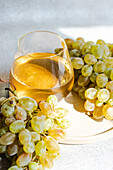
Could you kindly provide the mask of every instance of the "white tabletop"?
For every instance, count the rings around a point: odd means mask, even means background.
[[[70,0],[34,0],[30,1],[26,0],[0,0],[0,77],[7,80],[9,76],[9,72],[17,46],[17,42],[20,37],[26,33],[33,31],[40,30],[47,30],[55,32],[62,36],[63,38],[68,37],[72,37],[76,38],[79,36],[85,37],[85,40],[91,40],[95,41],[100,38],[104,39],[107,42],[113,42],[113,5],[112,0],[101,0],[89,1],[84,0],[78,1],[74,0],[68,1]],[[84,145],[60,145],[61,152],[61,156],[60,160],[56,161],[52,170],[113,170],[113,138],[111,138],[97,143]],[[2,169],[1,165],[0,169]]]

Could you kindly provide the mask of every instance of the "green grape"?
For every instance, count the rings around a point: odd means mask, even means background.
[[[95,105],[94,101],[88,99],[88,100],[85,101],[84,106],[84,107],[86,111],[93,111],[95,107]]]
[[[3,101],[7,98],[3,97],[0,97],[0,107],[2,102],[3,104]]]
[[[103,105],[100,107],[95,107],[94,111],[93,112],[93,118],[97,119],[98,120],[103,118],[103,112],[102,114]]]
[[[89,53],[91,53],[92,44],[93,45],[95,44],[91,41],[89,41],[85,43],[82,47],[82,53],[83,55]]]
[[[97,100],[95,104],[96,104],[97,107],[101,107],[103,104],[103,102],[102,102],[98,100]]]
[[[100,90],[101,88],[97,86],[95,86],[95,89]]]
[[[113,81],[109,81],[106,85],[106,89],[108,89],[111,93],[113,90]]]
[[[35,151],[37,156],[40,156],[46,152],[46,146],[44,141],[40,141],[36,144],[35,149]]]
[[[45,100],[50,104],[52,104],[50,105],[54,108],[57,104],[58,102],[58,98],[54,95],[49,95],[47,99]]]
[[[105,40],[99,39],[98,39],[96,43],[97,44],[101,45],[106,44],[104,41]]]
[[[73,90],[74,92],[78,92],[79,91],[81,87],[79,86],[77,82],[75,82],[73,86]]]
[[[86,54],[84,57],[84,61],[89,65],[94,65],[97,61],[96,57],[95,56],[90,54]]]
[[[14,114],[15,110],[14,105],[13,107],[9,105],[9,102],[7,102],[3,104],[1,108],[1,110],[4,116],[7,117],[12,116]]]
[[[13,143],[16,137],[16,135],[10,132],[8,132],[6,133],[0,137],[0,144],[3,145],[9,145]]]
[[[7,132],[9,131],[7,126],[6,126],[0,129],[0,136],[1,136]]]
[[[44,115],[48,117],[51,116],[51,115],[53,111],[53,109],[50,103],[48,103],[43,101],[39,103],[39,107],[41,111],[42,111]]]
[[[81,69],[83,67],[84,63],[83,59],[79,57],[77,57],[72,60],[72,65],[74,69]]]
[[[101,87],[101,88],[105,87],[108,81],[108,79],[106,75],[104,74],[99,74],[96,79],[97,86]]]
[[[105,118],[109,120],[113,120],[113,106],[108,105],[110,104],[105,104],[103,107],[102,112]]]
[[[51,129],[48,131],[48,135],[52,137],[57,140],[59,140],[64,139],[66,135],[65,131],[61,128],[53,128],[55,129]]]
[[[98,61],[96,64],[95,63],[93,68],[95,72],[100,73],[105,71],[106,69],[106,64],[102,61]]]
[[[19,136],[19,141],[20,141],[22,145],[26,145],[30,143],[31,139],[31,134],[29,130],[28,129],[24,129],[20,131]]]
[[[88,85],[90,81],[89,77],[86,77],[82,75],[80,75],[78,79],[78,85],[84,87],[82,86],[87,86]]]
[[[100,89],[97,94],[98,100],[101,102],[105,102],[109,99],[110,95],[109,91],[106,89]]]
[[[103,56],[101,57],[106,58],[109,56],[110,52],[108,47],[106,47],[108,46],[104,44],[102,45],[103,51]]]
[[[9,116],[11,117],[7,117],[5,120],[5,124],[8,126],[10,126],[10,124],[16,120],[14,116]]]
[[[93,84],[90,84],[88,88],[95,88],[95,84],[91,83]]]
[[[57,119],[57,123],[61,128],[66,129],[70,126],[70,124],[68,120],[61,118],[63,119],[59,118],[61,119]]]
[[[17,158],[16,162],[17,166],[21,167],[26,166],[31,162],[32,158],[32,154],[28,153],[23,153]]]
[[[110,99],[106,102],[111,106],[113,106],[113,99]]]
[[[41,140],[40,139],[40,134],[39,134],[35,132],[31,132],[31,141],[34,142]]]
[[[73,41],[72,45],[73,49],[76,49],[81,50],[84,43],[80,40],[75,40],[77,41]]]
[[[23,121],[27,119],[27,112],[22,108],[18,106],[16,106],[15,115],[17,120],[23,120]]]
[[[51,155],[51,154],[46,152],[45,154],[44,152],[44,154],[39,157],[41,158],[39,158],[42,165],[43,166],[46,168],[51,169],[53,166],[53,159]]]
[[[37,108],[37,102],[33,99],[29,97],[24,97],[20,99],[19,102],[20,107],[21,107],[27,111],[32,112],[36,110]]]
[[[29,170],[38,170],[39,166],[39,164],[35,162],[31,162],[30,164],[29,162],[28,168],[29,166]]]
[[[97,97],[97,89],[93,88],[88,88],[85,92],[85,97],[89,99],[96,99]]]
[[[54,123],[54,120],[50,118],[47,118],[44,125],[45,125],[45,129],[43,130],[48,130],[52,128]]]
[[[98,44],[94,45],[93,45],[91,50],[93,55],[98,59],[101,59],[103,55],[103,50],[102,46],[101,46]]]
[[[41,117],[35,116],[34,116],[31,121],[31,125],[34,131],[38,133],[44,132],[43,131],[45,127],[44,128],[44,124],[45,120],[44,122],[44,116],[39,116]]]
[[[84,99],[85,99],[85,93],[86,87],[81,87],[81,88],[78,93],[81,98]]]
[[[12,166],[7,170],[23,170],[23,168],[19,168],[19,167],[15,165],[16,166]]]
[[[108,57],[103,60],[103,61],[106,65],[106,68],[113,68],[113,57]]]
[[[93,70],[93,67],[89,65],[85,65],[83,66],[81,71],[82,75],[87,77],[91,75]]]
[[[113,70],[111,70],[110,77],[110,78],[113,82]]]
[[[33,153],[35,150],[35,144],[31,142],[23,146],[23,150],[27,153]]]
[[[14,121],[14,122],[10,124],[9,128],[12,133],[18,133],[23,129],[25,128],[26,123],[21,120],[18,120]]]
[[[74,57],[79,57],[83,54],[81,54],[81,50],[74,49],[70,51],[70,56],[72,60]]]
[[[12,144],[8,146],[7,151],[9,156],[13,156],[17,154],[18,150],[18,145],[14,143],[12,143]]]
[[[78,40],[82,42],[82,43],[86,43],[85,42],[84,38],[80,37],[76,38],[76,40]]]
[[[8,147],[4,145],[0,145],[0,154],[5,153],[7,148]]]
[[[73,49],[72,44],[74,41],[73,39],[67,38],[65,39],[64,39],[68,49],[71,50]]]
[[[90,75],[90,78],[91,82],[95,83],[96,82],[96,78],[98,75],[98,73],[94,72]]]
[[[58,118],[62,118],[66,116],[69,112],[67,109],[63,108],[58,108],[54,110],[56,114],[57,119]]]
[[[105,69],[104,73],[108,78],[109,80],[110,78],[110,74],[113,69],[111,68],[106,68],[106,71]]]

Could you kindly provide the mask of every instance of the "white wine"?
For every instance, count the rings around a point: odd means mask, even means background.
[[[21,56],[15,60],[12,66],[10,73],[10,81],[16,88],[18,97],[22,97],[27,96],[31,97],[38,101],[45,99],[51,94],[55,94],[58,98],[59,100],[70,92],[73,86],[74,79],[73,76],[73,71],[71,67],[70,66],[70,61],[67,60],[60,56],[54,55],[56,54],[46,53],[30,53],[25,56]]]

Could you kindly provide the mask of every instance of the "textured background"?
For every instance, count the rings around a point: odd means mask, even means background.
[[[70,0],[0,0],[0,77],[4,79],[8,79],[10,67],[13,60],[14,55],[16,51],[18,39],[26,33],[37,30],[47,30],[55,32],[59,34],[64,37],[69,37],[71,36],[75,38],[78,36],[83,36],[87,40],[92,40],[96,41],[98,38],[102,38],[106,41],[113,42],[113,4],[112,0],[83,0],[79,1],[75,0],[68,1]],[[61,159],[56,162],[53,168],[53,170],[100,170],[113,170],[113,138],[100,142],[94,144],[82,145],[60,145],[61,151]],[[4,165],[4,170],[7,170],[8,163],[4,163],[3,159],[0,158],[0,170],[2,170]]]

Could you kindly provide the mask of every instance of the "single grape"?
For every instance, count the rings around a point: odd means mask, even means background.
[[[97,89],[93,88],[88,88],[85,92],[85,97],[89,99],[96,99],[97,97]]]
[[[95,107],[94,111],[93,112],[93,117],[98,120],[98,119],[102,119],[103,117],[102,108],[103,110],[103,105],[100,107]]]
[[[113,81],[109,81],[106,85],[106,89],[108,89],[111,93],[113,90]]]
[[[86,111],[93,111],[95,107],[95,103],[91,100],[90,101],[89,99],[85,101],[84,106],[84,107]]]
[[[39,134],[35,132],[31,132],[31,141],[34,142],[41,140],[40,139],[40,134]]]
[[[7,148],[7,146],[5,145],[0,145],[0,154],[5,153]]]
[[[91,53],[92,44],[93,46],[94,44],[95,43],[88,41],[90,42],[86,42],[82,47],[82,53],[83,55],[89,53]]]
[[[45,129],[43,130],[48,130],[52,128],[54,123],[54,120],[50,118],[48,118],[45,120],[45,124],[43,125],[45,125]]]
[[[44,152],[44,154],[39,157],[41,158],[39,158],[42,165],[43,166],[46,168],[51,169],[53,166],[53,159],[51,155],[51,154],[46,152],[45,154]]]
[[[32,159],[32,154],[28,153],[23,153],[17,158],[16,163],[19,167],[27,166],[31,161]]]
[[[20,99],[19,102],[20,107],[21,107],[27,111],[33,112],[34,111],[37,109],[37,102],[33,99],[29,97],[24,97]]]
[[[77,41],[73,41],[72,45],[73,49],[76,49],[81,50],[84,43],[80,40],[75,40]]]
[[[81,71],[82,75],[87,77],[91,75],[93,70],[93,67],[89,65],[85,65],[83,66]]]
[[[97,61],[96,57],[95,56],[90,54],[86,54],[84,57],[84,61],[89,65],[94,65]]]
[[[8,126],[10,126],[10,124],[14,122],[16,120],[14,116],[9,116],[11,117],[7,117],[5,120],[5,124]]]
[[[43,131],[45,127],[44,124],[44,119],[45,117],[44,116],[38,117],[39,116],[34,116],[31,121],[31,125],[34,131],[38,133],[44,132]]]
[[[35,149],[35,151],[37,156],[40,156],[46,152],[46,146],[44,141],[40,141],[36,144]]]
[[[81,88],[78,93],[81,98],[84,99],[85,99],[85,95],[86,87],[81,87]]]
[[[79,91],[81,87],[79,86],[77,82],[75,82],[73,86],[73,90],[74,92],[78,92]]]
[[[99,39],[98,39],[96,43],[97,44],[101,45],[106,44],[104,41],[105,40]]]
[[[12,166],[7,170],[22,170],[24,169],[15,165],[13,166]]]
[[[60,149],[58,144],[55,139],[50,136],[46,136],[44,139],[45,144],[47,149],[50,153],[58,153]]]
[[[9,145],[13,143],[16,137],[16,135],[10,132],[8,132],[6,133],[0,137],[0,144],[3,145]]]
[[[99,74],[96,79],[97,86],[101,87],[101,88],[105,87],[108,81],[108,79],[106,75],[104,74]]]
[[[81,69],[83,67],[84,63],[83,59],[79,57],[77,57],[72,60],[72,65],[74,69]]]
[[[43,101],[39,103],[40,110],[42,111],[44,115],[48,117],[52,114],[53,110],[53,109],[50,103],[44,102]]]
[[[97,107],[101,107],[103,104],[103,102],[102,102],[98,100],[97,100],[95,104],[96,104]]]
[[[84,87],[82,86],[87,86],[88,85],[90,81],[89,77],[86,77],[82,75],[80,75],[78,79],[78,85]]]
[[[110,74],[113,69],[111,68],[106,68],[106,71],[105,69],[104,73],[108,78],[109,80],[110,78]]]
[[[108,105],[110,104],[105,104],[103,107],[102,112],[105,118],[109,120],[113,120],[113,106]]]
[[[27,119],[27,113],[22,107],[16,106],[15,115],[17,120],[23,120],[23,121]]]
[[[6,126],[0,129],[0,136],[1,136],[7,132],[9,131],[8,127]]]
[[[25,128],[26,123],[21,120],[18,120],[14,121],[14,122],[10,124],[9,128],[12,133],[18,133],[23,129]]]
[[[7,117],[12,116],[13,115],[15,110],[14,105],[13,107],[9,105],[9,102],[7,102],[3,104],[1,108],[1,110],[4,116]]]
[[[93,45],[91,50],[93,55],[98,59],[101,59],[103,55],[103,50],[102,46],[101,46],[98,44],[94,45]]]
[[[113,68],[113,57],[108,57],[103,60],[103,61],[106,65],[106,68]]]
[[[81,54],[81,50],[75,49],[74,49],[70,51],[70,56],[72,60],[74,57],[79,57],[83,54]]]
[[[96,82],[96,78],[98,75],[98,73],[94,72],[90,75],[90,78],[91,82],[95,83]]]
[[[98,100],[101,102],[105,102],[109,99],[110,95],[109,91],[106,89],[100,89],[97,94]]]
[[[56,114],[57,119],[58,118],[62,118],[66,116],[69,112],[67,109],[63,108],[58,108],[54,110]]]
[[[8,146],[7,151],[9,156],[13,156],[17,154],[18,150],[18,145],[14,143],[12,143],[12,144]]]
[[[65,131],[61,128],[53,128],[55,129],[51,129],[48,131],[48,135],[52,137],[57,140],[59,140],[64,139],[66,135]]]
[[[65,39],[64,39],[68,49],[71,50],[73,49],[72,44],[74,41],[73,39],[67,38]]]
[[[86,43],[85,42],[84,38],[80,37],[76,38],[76,40],[78,40],[82,42],[82,43]]]
[[[29,168],[29,170],[39,170],[39,164],[35,162],[30,162],[28,166]]]
[[[103,56],[101,57],[106,58],[109,56],[110,52],[109,47],[108,49],[107,45],[103,44],[102,46],[103,50]]]
[[[30,143],[31,139],[31,134],[29,130],[28,129],[24,129],[20,131],[19,135],[19,139],[22,145],[26,145]]]
[[[45,100],[50,104],[52,104],[50,105],[54,108],[57,104],[58,102],[58,98],[54,95],[49,95],[47,99]]]
[[[110,77],[110,78],[113,82],[113,70],[111,70]]]
[[[23,150],[27,153],[33,153],[35,150],[35,144],[31,142],[23,146]]]
[[[106,64],[102,61],[98,61],[96,64],[95,63],[93,68],[96,73],[100,73],[105,71],[106,69]]]
[[[62,118],[58,119],[55,120],[57,120],[57,124],[63,129],[67,129],[70,125],[70,122],[66,119],[62,119],[64,118],[60,119]]]

